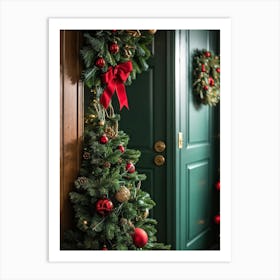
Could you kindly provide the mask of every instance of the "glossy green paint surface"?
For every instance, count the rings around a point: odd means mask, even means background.
[[[163,31],[157,31],[152,48],[154,55],[149,61],[150,69],[137,76],[137,80],[133,81],[132,85],[126,87],[129,104],[129,111],[125,107],[121,112],[121,120],[119,125],[120,129],[124,130],[130,137],[129,147],[136,149],[141,151],[141,157],[136,166],[138,171],[147,175],[147,179],[143,181],[142,188],[150,193],[151,196],[157,204],[150,213],[150,217],[154,217],[158,222],[158,239],[161,243],[167,241],[167,191],[167,178],[168,174],[167,163],[168,161],[167,156],[168,144],[166,150],[160,153],[154,151],[154,143],[160,140],[166,142],[167,134],[167,116],[166,112],[167,100],[167,84],[166,80],[167,62],[167,33]],[[156,166],[153,158],[157,155],[163,155],[166,159],[166,163],[162,166]],[[115,108],[119,107],[116,104]]]
[[[216,174],[217,163],[215,163],[214,142],[214,108],[199,104],[194,100],[192,92],[192,54],[195,49],[207,49],[214,50],[213,42],[217,43],[217,38],[212,41],[213,31],[196,30],[198,31],[176,31],[176,74],[179,78],[176,83],[176,133],[182,132],[184,137],[183,149],[176,149],[176,200],[177,204],[176,227],[176,248],[179,250],[207,249],[214,242],[215,232],[215,227],[213,223],[214,205],[214,181]]]

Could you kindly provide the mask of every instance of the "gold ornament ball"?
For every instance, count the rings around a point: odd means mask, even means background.
[[[99,121],[98,125],[99,123],[99,126],[104,126],[105,124],[105,122],[103,121]]]
[[[117,201],[123,203],[121,202],[125,202],[129,200],[130,196],[130,190],[124,186],[121,186],[117,193],[116,193],[115,197]]]
[[[152,35],[153,35],[158,31],[156,30],[148,30],[148,33]]]

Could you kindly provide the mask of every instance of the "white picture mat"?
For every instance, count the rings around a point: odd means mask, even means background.
[[[50,193],[49,206],[49,217],[50,221],[49,230],[49,261],[91,261],[98,262],[122,260],[127,262],[144,261],[162,261],[167,262],[190,261],[207,261],[211,262],[220,261],[230,261],[231,233],[231,198],[230,194],[231,176],[231,125],[231,104],[230,100],[231,96],[230,90],[231,90],[230,78],[231,36],[230,19],[170,19],[137,19],[126,18],[122,19],[117,19],[114,24],[106,19],[49,19],[49,75],[50,85],[49,96],[50,100],[49,115],[49,124],[50,128],[49,133],[50,153],[49,168],[49,189]],[[59,159],[60,143],[60,138],[59,122],[60,114],[59,75],[60,71],[57,62],[59,61],[60,49],[53,46],[59,46],[60,40],[60,30],[113,29],[114,27],[121,30],[130,29],[151,29],[176,30],[180,29],[193,30],[220,30],[220,43],[221,69],[223,69],[221,75],[221,138],[221,184],[227,187],[222,187],[220,193],[220,211],[222,219],[220,230],[221,239],[220,250],[178,251],[174,250],[154,251],[112,251],[106,252],[101,250],[95,251],[76,250],[72,251],[60,250],[60,191],[59,187],[60,179]]]
[[[279,279],[279,107],[279,1],[274,1],[146,1],[136,2],[137,8],[127,6],[124,14],[122,5],[109,9],[111,2],[105,1],[4,1],[0,1],[1,59],[1,156],[0,223],[0,279],[161,279]],[[48,74],[48,17],[92,17],[124,15],[137,16],[154,16],[156,11],[156,16],[195,17],[231,17],[232,23],[232,194],[232,261],[228,263],[154,263],[130,264],[122,263],[98,264],[86,263],[56,264],[48,262],[48,206],[47,202],[48,190]],[[20,75],[14,75],[15,65],[21,69],[24,64],[24,71],[20,71]],[[261,74],[256,76],[255,69],[264,69]],[[258,59],[265,52],[265,59]],[[15,50],[20,44],[20,52]]]

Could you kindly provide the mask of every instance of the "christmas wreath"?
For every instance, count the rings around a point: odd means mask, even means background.
[[[210,51],[204,49],[202,50],[195,50],[193,57],[193,92],[203,104],[207,104],[211,106],[215,105],[219,102],[220,98],[220,57],[214,54]]]
[[[151,55],[151,51],[148,47],[152,41],[156,30],[98,30],[84,33],[86,41],[84,46],[81,50],[81,54],[84,62],[84,70],[82,73],[82,78],[86,86],[90,88],[102,105],[107,109],[110,103],[112,96],[116,92],[119,101],[120,107],[128,107],[128,102],[126,94],[125,85],[130,85],[135,78],[136,80],[136,75],[148,70],[149,66],[147,61]]]

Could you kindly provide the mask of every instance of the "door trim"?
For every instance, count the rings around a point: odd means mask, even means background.
[[[167,150],[167,183],[167,202],[166,200],[167,208],[167,213],[166,211],[167,219],[167,243],[172,245],[172,249],[176,249],[176,153],[176,140],[175,133],[176,129],[175,122],[176,118],[175,113],[175,98],[176,94],[175,87],[175,32],[177,31],[167,31],[167,59],[166,82],[167,95],[166,106],[166,112],[167,116],[166,120],[167,134],[166,132]]]

